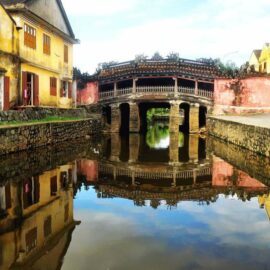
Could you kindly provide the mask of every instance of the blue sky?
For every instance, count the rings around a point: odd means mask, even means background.
[[[195,59],[201,57],[220,57],[224,62],[233,61],[239,65],[248,60],[252,50],[261,48],[265,42],[270,42],[270,33],[269,29],[270,23],[270,0],[264,0],[153,0],[149,1],[143,0],[75,0],[76,6],[73,0],[62,0],[77,38],[81,39],[81,44],[76,46],[74,52],[74,65],[91,73],[95,71],[98,63],[112,61],[123,61],[133,59],[135,55],[143,53],[148,56],[152,56],[158,50],[164,57],[171,51],[178,52],[181,57]]]

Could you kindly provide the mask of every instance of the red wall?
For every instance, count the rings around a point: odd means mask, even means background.
[[[238,114],[245,113],[270,112],[270,78],[266,77],[250,77],[252,78],[238,79],[215,79],[214,102],[214,114],[227,114],[234,113]]]
[[[94,104],[98,102],[98,83],[96,82],[89,82],[84,89],[80,90],[77,91],[77,103],[81,105],[85,105]]]
[[[235,169],[228,163],[221,159],[217,157],[213,157],[213,172],[212,185],[215,187],[226,187],[235,186],[241,188],[246,188],[250,190],[254,190],[267,188],[266,186],[257,180],[249,176],[249,175],[242,171]]]

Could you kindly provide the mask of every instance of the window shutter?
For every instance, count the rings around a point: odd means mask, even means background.
[[[72,97],[72,83],[70,82],[68,82],[68,98],[71,99]]]
[[[50,77],[50,94],[51,96],[55,96],[57,95],[56,91],[57,93],[57,79],[53,77]]]
[[[34,89],[33,93],[34,101],[34,106],[39,106],[39,76],[35,74],[34,77]]]

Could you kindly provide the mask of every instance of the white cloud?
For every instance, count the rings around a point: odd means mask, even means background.
[[[81,37],[79,32],[76,33],[81,40],[81,44],[75,50],[75,65],[79,66],[82,70],[94,71],[98,63],[112,60],[121,61],[132,59],[136,54],[144,53],[150,57],[156,50],[165,56],[171,51],[176,51],[180,53],[180,56],[189,58],[206,57],[218,57],[226,61],[231,60],[240,65],[249,59],[250,54],[253,49],[261,48],[265,42],[269,41],[270,37],[265,29],[267,25],[270,25],[270,16],[269,18],[270,5],[269,1],[263,0],[258,1],[242,0],[209,0],[204,5],[198,6],[188,13],[183,15],[180,7],[176,6],[179,10],[179,16],[150,19],[151,13],[151,9],[141,10],[144,14],[143,18],[134,24],[134,19],[131,27],[127,25],[124,21],[113,27],[114,35],[111,35],[112,28],[109,26],[100,29],[102,37],[98,37],[91,33],[87,36]],[[135,13],[135,7],[138,8],[139,0],[128,1],[120,0],[113,1],[107,0],[101,0],[94,3],[90,0],[91,6],[87,7],[79,4],[75,6],[82,6],[84,10],[72,10],[76,14],[96,14],[103,15],[105,20],[108,13],[112,13],[125,11],[132,17]],[[104,10],[104,6],[109,7]]]

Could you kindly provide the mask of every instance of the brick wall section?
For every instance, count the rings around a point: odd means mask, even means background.
[[[70,141],[72,144],[72,140],[90,135],[101,132],[101,119],[97,117],[96,118],[74,121],[69,121],[53,123],[39,124],[31,125],[27,125],[5,128],[0,128],[0,155],[16,152],[23,150],[32,149],[47,145],[59,143],[65,141]]]
[[[265,156],[270,157],[270,129],[248,125],[243,124],[221,119],[218,119],[213,117],[209,117],[207,121],[208,128],[209,134],[219,138],[225,141],[230,142],[241,147],[245,148],[249,150]]]

